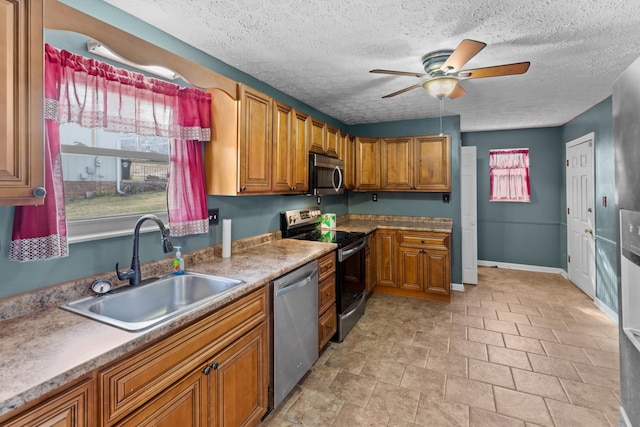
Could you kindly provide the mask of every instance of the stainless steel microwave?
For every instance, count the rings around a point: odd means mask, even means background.
[[[344,192],[344,185],[343,180],[344,170],[343,161],[335,158],[320,154],[309,153],[309,194],[319,196],[341,194]]]

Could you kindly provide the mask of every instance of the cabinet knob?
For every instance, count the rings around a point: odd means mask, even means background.
[[[246,186],[242,186],[240,190],[241,190],[241,192],[247,191],[246,190]]]
[[[327,293],[326,291],[326,295],[329,297],[333,296],[332,295],[332,292],[328,291]]]
[[[35,197],[44,197],[46,194],[46,189],[43,187],[38,187],[34,189],[32,193]]]
[[[209,375],[210,371],[211,371],[211,367],[210,366],[206,366],[203,368],[203,372],[205,375]]]
[[[421,243],[423,244],[426,242],[423,240],[421,240]]]
[[[210,367],[212,368],[210,369],[217,370],[219,366],[218,362],[213,362],[214,363],[211,363]]]
[[[328,329],[332,329],[333,327],[333,325],[331,324],[327,324],[326,327]]]

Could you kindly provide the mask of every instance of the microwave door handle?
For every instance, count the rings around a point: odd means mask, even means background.
[[[332,175],[332,182],[334,190],[337,192],[339,191],[342,185],[342,180],[343,180],[341,171],[339,167],[340,166],[335,166],[334,171]],[[336,172],[337,172],[339,179],[338,185],[336,187],[335,178]]]

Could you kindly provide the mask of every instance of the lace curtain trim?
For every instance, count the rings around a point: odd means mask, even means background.
[[[14,261],[25,262],[39,260],[44,260],[69,256],[69,248],[66,236],[63,236],[54,234],[49,236],[41,237],[20,239],[11,241],[9,252],[9,260]]]

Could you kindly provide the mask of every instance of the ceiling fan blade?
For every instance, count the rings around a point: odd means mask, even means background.
[[[416,84],[411,86],[400,90],[390,94],[384,96],[381,98],[390,98],[408,91],[412,90],[421,86],[421,84]]]
[[[473,57],[485,47],[486,43],[481,42],[469,39],[463,39],[442,66],[441,69],[444,73],[449,74],[457,71]]]
[[[375,70],[370,70],[370,73],[388,74],[395,75],[413,76],[418,77],[424,77],[428,75],[424,73],[405,72],[401,71],[387,70],[377,69],[373,69]]]
[[[459,71],[458,77],[461,79],[468,79],[501,76],[521,74],[525,73],[528,69],[530,65],[530,62],[521,62],[517,63],[474,69]]]
[[[465,89],[460,86],[462,85],[458,84],[457,84],[453,90],[448,96],[451,99],[455,99],[463,96],[467,93]]]

